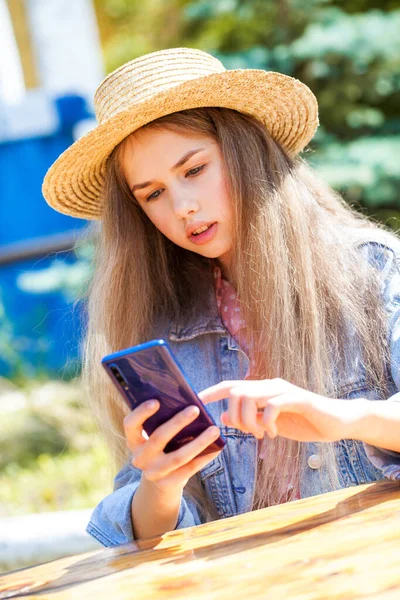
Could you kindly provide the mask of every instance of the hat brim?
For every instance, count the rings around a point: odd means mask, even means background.
[[[76,217],[87,219],[101,219],[103,204],[102,192],[107,160],[113,149],[130,134],[157,118],[182,110],[204,107],[224,107],[253,116],[263,123],[270,134],[292,156],[301,151],[312,138],[318,126],[318,107],[316,98],[308,87],[300,81],[280,73],[246,69],[242,70],[229,70],[190,80],[162,92],[155,94],[150,98],[125,109],[90,131],[62,153],[48,171],[44,179],[42,191],[47,203],[57,211]]]

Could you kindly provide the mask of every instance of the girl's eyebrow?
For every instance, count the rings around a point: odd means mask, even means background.
[[[170,170],[173,171],[182,166],[195,154],[204,150],[204,148],[197,148],[199,149],[192,150],[188,152],[173,166],[172,166]],[[149,186],[154,182],[151,181],[147,181],[139,184],[136,184],[130,188],[133,194],[136,190],[145,188]]]

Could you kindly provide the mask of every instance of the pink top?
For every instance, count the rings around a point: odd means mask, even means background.
[[[225,327],[248,357],[250,361],[249,366],[246,374],[245,379],[250,375],[252,366],[254,366],[254,361],[250,360],[250,350],[248,342],[245,335],[245,322],[241,317],[240,302],[237,297],[236,292],[232,285],[226,280],[222,278],[221,268],[216,267],[214,272],[216,287],[216,298],[218,310],[222,321]]]
[[[235,290],[231,284],[226,280],[222,278],[221,268],[216,267],[214,273],[215,278],[216,296],[217,305],[220,317],[225,327],[241,348],[249,358],[249,366],[245,378],[246,380],[251,374],[251,370],[254,365],[254,360],[251,359],[251,351],[245,333],[246,323],[241,317],[240,303]],[[264,440],[260,440],[258,446],[259,457],[264,459],[267,444],[262,444]],[[293,482],[289,488],[297,487],[296,497],[300,499],[300,494],[298,488],[298,483],[295,477]]]

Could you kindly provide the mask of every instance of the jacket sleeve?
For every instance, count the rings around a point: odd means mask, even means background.
[[[390,350],[390,372],[394,383],[398,392],[387,399],[388,402],[400,402],[400,240],[391,238],[388,244],[380,243],[368,244],[369,256],[382,271],[383,291],[383,296],[388,317],[388,330]],[[364,443],[365,450],[368,458],[382,473],[387,479],[400,480],[400,453],[372,446]]]
[[[132,527],[131,514],[131,505],[133,497],[140,483],[141,471],[128,463],[117,475],[114,480],[114,491],[101,501],[93,512],[86,531],[106,547],[115,546],[132,542],[135,538]],[[177,522],[176,529],[197,525],[201,523],[199,512],[193,501],[183,495]]]

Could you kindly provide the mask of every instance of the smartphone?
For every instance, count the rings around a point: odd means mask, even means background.
[[[115,353],[102,358],[102,364],[106,371],[128,405],[131,410],[150,399],[157,399],[160,404],[159,410],[145,421],[143,425],[144,431],[150,436],[155,429],[170,419],[176,414],[191,405],[197,406],[200,411],[199,416],[171,439],[164,449],[166,453],[172,452],[194,439],[206,429],[215,424],[185,376],[182,369],[173,354],[167,342],[162,339],[156,339]],[[222,449],[225,445],[225,440],[221,435],[198,455],[210,453]]]

